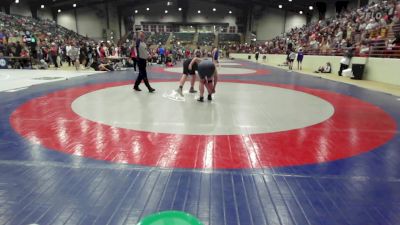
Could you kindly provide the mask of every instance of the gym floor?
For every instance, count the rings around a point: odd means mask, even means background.
[[[180,66],[169,68],[150,66],[148,70],[152,85],[157,91],[151,94],[141,84],[142,92],[133,92],[132,85],[136,75],[132,70],[76,76],[71,79],[0,92],[0,224],[18,225],[35,224],[135,224],[146,215],[165,210],[180,210],[194,215],[207,225],[273,225],[277,224],[372,225],[400,224],[400,100],[395,96],[365,89],[352,85],[305,75],[251,62],[237,60],[221,62],[218,87],[212,101],[196,102],[197,94],[188,94],[189,82],[185,84],[183,98],[176,93],[181,70]]]

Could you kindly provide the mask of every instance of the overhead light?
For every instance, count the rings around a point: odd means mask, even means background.
[[[282,5],[277,6],[281,9],[282,7]]]
[[[73,4],[74,9],[77,5],[78,4]]]
[[[232,12],[233,11],[229,10],[229,14],[232,14]]]
[[[15,3],[18,4],[19,2],[19,0],[15,0]]]
[[[148,11],[151,9],[147,8],[145,9]]]
[[[201,12],[201,10],[198,10],[198,14],[202,13]]]
[[[134,13],[137,14],[138,12],[138,10],[134,10]]]
[[[167,3],[167,7],[168,6],[172,5],[172,2],[168,1]]]
[[[58,9],[58,13],[61,13],[61,9]]]
[[[168,10],[165,10],[165,14],[169,13],[168,12]]]
[[[182,11],[182,8],[178,8],[179,11]]]
[[[216,8],[213,8],[214,13],[216,10]]]
[[[303,14],[303,11],[299,11],[299,14]]]
[[[290,2],[292,2],[292,0],[287,0]]]
[[[43,5],[41,5],[41,9],[42,9],[46,6]]]
[[[313,10],[313,6],[309,6],[309,10]]]

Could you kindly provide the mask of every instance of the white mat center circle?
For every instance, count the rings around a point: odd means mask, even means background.
[[[173,101],[164,97],[162,93],[171,93],[178,85],[174,82],[153,83],[158,92],[150,95],[147,91],[133,92],[131,86],[120,86],[103,89],[86,94],[76,99],[72,105],[73,111],[87,119],[116,127],[142,131],[181,134],[206,135],[234,135],[277,132],[307,127],[324,121],[333,115],[334,107],[326,101],[315,96],[301,92],[281,88],[251,84],[220,82],[213,102],[197,103],[195,95],[186,94],[185,101]]]
[[[257,71],[252,69],[240,68],[222,67],[218,67],[217,69],[219,74],[227,75],[231,74],[231,75],[250,74],[256,73]],[[179,73],[183,73],[183,68],[181,67],[172,67],[168,68],[163,69],[168,72]]]

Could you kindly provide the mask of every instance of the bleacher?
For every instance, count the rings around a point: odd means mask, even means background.
[[[222,44],[236,44],[240,43],[240,35],[238,34],[222,33],[220,34],[219,35],[219,43]]]
[[[178,32],[173,34],[173,41],[175,42],[179,42],[183,44],[187,44],[192,43],[195,35],[195,33]]]
[[[198,44],[198,45],[207,46],[205,45],[209,46],[213,45],[215,40],[215,34],[213,33],[199,33]]]
[[[87,40],[89,39],[75,32],[64,27],[58,25],[53,21],[45,19],[35,19],[31,17],[28,17],[16,15],[10,15],[0,12],[0,24],[1,36],[8,37],[12,38],[8,41],[14,42],[19,41],[23,42],[20,39],[28,32],[33,36],[42,41],[46,40],[50,40],[56,42],[62,42],[66,40]]]
[[[160,45],[165,45],[169,38],[170,34],[171,33],[166,33],[162,32],[164,33],[156,33],[149,37],[148,41],[150,45],[157,45],[162,44]]]

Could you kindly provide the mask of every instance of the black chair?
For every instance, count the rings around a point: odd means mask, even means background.
[[[363,76],[365,68],[365,64],[352,64],[352,70],[354,77],[350,79],[358,80],[362,80],[363,78]]]

